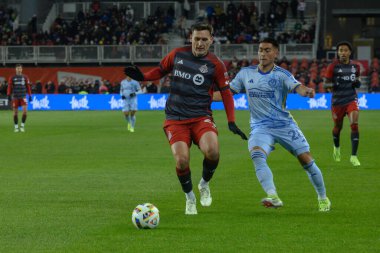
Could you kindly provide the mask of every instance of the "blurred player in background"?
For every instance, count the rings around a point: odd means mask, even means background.
[[[8,100],[11,101],[12,106],[13,110],[14,126],[14,132],[20,132],[18,131],[25,132],[25,124],[27,116],[27,104],[28,106],[26,95],[29,94],[29,102],[33,101],[32,100],[31,93],[31,85],[28,77],[22,74],[23,68],[21,64],[17,64],[15,68],[16,74],[9,78],[8,84],[8,88],[7,92]],[[18,119],[18,109],[21,105],[23,111],[22,116],[21,125],[19,128]]]
[[[285,108],[286,103],[286,99],[288,92],[295,92],[304,97],[314,97],[315,91],[311,88],[306,87],[294,78],[290,72],[274,64],[279,52],[279,46],[277,41],[271,38],[267,38],[260,41],[258,54],[259,60],[259,65],[242,68],[230,84],[232,92],[236,94],[245,89],[248,98],[250,113],[250,119],[251,131],[248,143],[249,151],[255,167],[257,177],[262,187],[267,194],[266,198],[262,199],[262,204],[266,207],[276,208],[284,206],[277,193],[273,178],[273,175],[267,163],[267,158],[274,149],[274,145],[278,143],[286,149],[297,158],[303,167],[316,191],[318,196],[319,211],[324,212],[329,211],[331,204],[326,195],[326,191],[322,174],[311,155],[309,145],[306,139],[291,115]],[[214,96],[215,100],[219,100],[220,96],[216,93]]]
[[[133,132],[134,132],[136,120],[136,116],[135,116],[137,109],[137,96],[136,94],[141,92],[141,88],[139,82],[138,82],[127,75],[125,79],[121,82],[120,90],[120,94],[124,105],[122,110],[126,119],[128,123],[127,122],[128,131]]]
[[[332,116],[334,123],[333,132],[332,130],[334,144],[333,151],[333,157],[336,162],[340,162],[341,158],[340,147],[340,133],[342,129],[344,117],[347,115],[350,123],[351,131],[351,139],[352,149],[350,161],[354,166],[361,166],[357,156],[357,152],[359,143],[359,130],[358,126],[359,114],[358,98],[357,97],[356,88],[359,88],[361,84],[359,80],[360,74],[360,69],[359,65],[352,63],[350,59],[352,52],[352,45],[348,42],[344,41],[337,44],[337,49],[338,61],[330,64],[327,69],[324,83],[324,87],[331,90],[332,94]]]
[[[212,202],[209,183],[219,163],[219,153],[218,132],[212,117],[211,105],[213,92],[215,87],[220,90],[227,116],[229,129],[234,133],[240,135],[243,139],[247,139],[245,135],[235,124],[234,103],[232,94],[229,88],[229,80],[226,68],[223,62],[211,52],[209,52],[209,48],[213,42],[213,29],[211,25],[204,23],[197,23],[192,26],[190,39],[192,45],[174,49],[161,61],[160,66],[144,74],[135,66],[125,68],[125,73],[135,79],[141,81],[150,81],[157,80],[171,73],[170,91],[165,108],[166,119],[164,123],[164,130],[171,146],[172,153],[176,162],[176,172],[186,197],[186,204],[185,215],[197,215],[196,198],[192,188],[190,165],[190,148],[192,143],[197,144],[204,156],[202,177],[198,185],[200,193],[200,202],[202,206],[210,206]]]

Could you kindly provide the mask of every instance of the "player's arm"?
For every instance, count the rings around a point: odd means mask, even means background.
[[[304,85],[300,84],[301,85],[298,85],[295,89],[296,92],[300,95],[304,97],[314,98],[313,97],[315,96],[315,92],[314,89],[308,87]]]
[[[333,70],[335,65],[334,64],[330,64],[327,68],[325,76],[323,79],[323,86],[327,91],[331,91],[332,90],[334,86],[333,80]]]
[[[356,73],[355,74],[355,79],[352,83],[352,87],[355,88],[360,88],[361,84],[360,75],[360,65],[356,65],[357,69]]]
[[[235,134],[236,134],[240,135],[242,139],[247,140],[247,138],[245,134],[238,128],[235,122],[235,113],[233,96],[229,85],[229,77],[225,67],[223,63],[221,63],[217,65],[216,72],[216,83],[220,92],[221,97],[224,105],[225,110],[227,115],[228,123],[229,130]]]
[[[153,81],[158,80],[165,76],[166,75],[173,69],[173,65],[175,53],[177,51],[173,50],[168,55],[164,57],[160,63],[160,65],[145,73],[144,73],[135,65],[129,66],[124,69],[124,73],[128,76],[137,81]]]
[[[27,94],[28,92],[29,97],[28,101],[31,102],[32,100],[32,94],[31,87],[31,83],[28,77],[25,76],[26,82]]]
[[[11,96],[13,92],[13,79],[11,76],[8,81],[7,93],[8,99],[9,100],[11,100]]]

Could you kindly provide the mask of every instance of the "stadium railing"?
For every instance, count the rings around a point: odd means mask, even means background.
[[[92,45],[83,45],[79,46],[0,46],[0,61],[4,65],[18,63],[45,64],[45,63],[54,64],[97,63],[100,65],[103,63],[123,63],[127,62],[134,63],[153,63],[160,62],[165,55],[173,49],[173,46],[167,45],[106,45],[102,46]],[[258,44],[215,44],[211,46],[211,51],[213,52],[223,60],[232,60],[235,56],[239,59],[251,59],[257,56]],[[280,58],[285,56],[289,59],[294,58],[303,59],[301,58],[311,59],[315,58],[317,50],[315,44],[280,44]]]

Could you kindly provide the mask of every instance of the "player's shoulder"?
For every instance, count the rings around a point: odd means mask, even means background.
[[[191,46],[184,46],[182,47],[178,47],[171,50],[172,51],[170,52],[175,54],[179,52],[191,52],[192,48],[191,50]]]
[[[273,71],[284,75],[288,77],[291,77],[292,75],[289,71],[279,66],[275,65],[273,69]]]

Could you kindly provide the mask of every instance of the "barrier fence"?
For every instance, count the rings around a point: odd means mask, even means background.
[[[123,103],[122,99],[118,94],[100,95],[95,95],[91,94],[85,95],[47,95],[41,94],[39,95],[33,95],[32,101],[28,106],[29,110],[43,111],[54,110],[66,110],[70,111],[85,110],[121,110]],[[297,94],[289,94],[287,101],[287,109],[292,110],[329,110],[331,107],[331,93],[325,94],[317,94],[315,98],[306,98],[302,97]],[[168,94],[138,94],[138,110],[162,110],[164,109]],[[358,95],[359,108],[362,110],[380,110],[380,94],[362,93]],[[235,110],[248,110],[248,103],[246,94],[239,94],[234,96]],[[0,98],[0,109],[10,109],[10,105],[5,97]],[[212,110],[221,110],[224,108],[222,102],[212,102]]]

